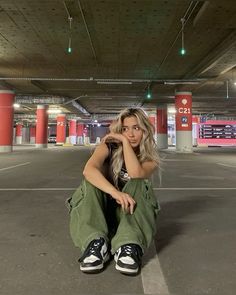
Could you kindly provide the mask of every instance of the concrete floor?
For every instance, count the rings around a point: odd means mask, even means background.
[[[69,217],[64,203],[81,181],[83,166],[91,152],[91,148],[79,147],[56,147],[52,146],[45,150],[26,147],[15,147],[13,153],[0,155],[0,295],[71,294],[136,294],[185,295],[189,294],[234,295],[236,288],[236,257],[235,253],[236,233],[236,176],[236,148],[195,149],[193,154],[180,154],[169,150],[161,153],[162,160],[161,181],[156,174],[153,179],[154,187],[162,209],[159,218],[156,239],[144,258],[142,271],[136,278],[122,275],[114,269],[113,260],[102,273],[94,275],[86,275],[80,272],[77,260],[79,252],[73,245],[69,235],[68,227]]]

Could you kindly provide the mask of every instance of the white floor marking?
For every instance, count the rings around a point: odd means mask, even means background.
[[[166,162],[164,161],[173,162],[184,162],[193,161],[197,161],[193,159],[165,159],[162,161]]]
[[[77,189],[78,188],[0,188],[0,191],[73,191]]]
[[[144,266],[142,268],[141,275],[144,292],[144,294],[154,294],[169,295],[169,291],[163,274],[161,268],[154,243],[153,241],[152,243],[146,254],[145,254],[143,258],[143,262]]]
[[[166,191],[170,190],[171,191],[177,190],[175,191],[187,190],[185,191],[196,190],[236,190],[236,188],[234,187],[217,187],[219,188],[211,187],[178,187],[172,187],[168,188],[166,187],[162,187],[160,188],[153,188],[153,190],[158,191],[164,190]],[[77,189],[77,187],[73,188],[55,188],[46,187],[42,188],[0,188],[0,191],[73,191]]]
[[[226,187],[217,187],[219,188],[215,187],[188,187],[184,188],[186,187],[180,188],[176,187],[166,188],[162,187],[164,188],[153,188],[153,190],[177,190],[175,191],[182,190],[236,190],[236,188]]]
[[[15,168],[22,166],[28,165],[32,162],[27,162],[20,164],[16,165],[3,168],[0,168],[0,172],[1,171],[7,170]]]
[[[181,175],[180,177],[184,178],[197,179],[201,179],[199,180],[203,179],[202,180],[206,179],[215,180],[222,180],[226,177],[218,176],[212,176],[204,175],[200,176],[192,175]]]
[[[216,163],[219,165],[232,168],[236,168],[236,165],[230,165],[222,163]]]

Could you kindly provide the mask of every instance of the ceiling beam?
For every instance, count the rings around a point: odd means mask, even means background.
[[[227,56],[231,50],[231,49],[236,48],[236,30],[235,30],[232,32],[223,40],[207,55],[191,70],[182,78],[185,79],[190,79],[193,77],[197,77],[205,75],[204,77],[208,76],[210,75],[205,73],[217,65],[223,57]],[[216,75],[214,77],[210,76],[211,79],[218,75]],[[222,70],[217,74],[221,74]]]

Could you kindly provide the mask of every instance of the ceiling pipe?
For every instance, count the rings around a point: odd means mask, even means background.
[[[78,4],[80,11],[80,12],[82,16],[83,21],[85,26],[86,31],[89,39],[90,45],[92,49],[93,54],[96,62],[97,67],[98,66],[98,62],[96,53],[92,40],[91,35],[89,31],[87,23],[85,17],[80,1],[81,0],[78,0]]]
[[[124,84],[135,83],[156,83],[165,84],[166,82],[170,82],[181,83],[188,82],[186,83],[192,82],[196,83],[197,82],[199,83],[204,82],[208,79],[204,78],[188,79],[104,79],[84,78],[60,78],[40,77],[0,77],[0,81],[9,80],[13,80],[30,81],[56,81],[85,82],[95,82],[101,84],[105,84],[105,82],[110,83],[120,84],[123,82]]]
[[[160,63],[160,64],[161,65],[157,66],[157,70],[153,72],[153,76],[157,71],[158,73],[165,62],[170,53],[179,37],[182,32],[182,26],[181,28],[178,32],[174,40],[168,50],[166,54]],[[191,2],[184,15],[181,19],[184,19],[184,23],[186,26],[186,24],[194,11],[197,6],[199,2],[200,1],[191,1]],[[194,3],[195,5],[194,4],[193,9],[192,6]],[[191,7],[192,9],[190,12]]]
[[[205,1],[195,17],[193,21],[193,26],[196,26],[197,22],[199,22],[199,20],[205,12],[209,4],[209,1]]]
[[[15,113],[14,115],[14,119],[21,120],[36,120],[37,117],[36,114],[19,114]],[[68,120],[71,119],[78,118],[79,120],[83,120],[83,118],[80,118],[77,114],[73,114],[67,113],[66,116]],[[48,115],[49,119],[56,119],[58,114],[51,114],[49,113]]]
[[[74,107],[80,111],[82,113],[87,116],[91,116],[91,114],[84,108],[78,103],[74,101],[72,101],[72,103],[73,107]]]
[[[66,99],[65,97],[54,96],[46,95],[48,96],[43,95],[45,96],[23,95],[16,95],[15,100],[17,103],[24,104],[62,104],[64,103]]]
[[[43,96],[23,95],[16,95],[15,102],[21,104],[46,104],[48,105],[53,104],[57,104],[63,106],[68,104],[72,104],[73,107],[78,110],[82,113],[87,116],[88,116],[92,115],[78,103],[74,101],[81,97],[78,97],[76,98],[68,101],[69,98],[67,97],[51,96]]]

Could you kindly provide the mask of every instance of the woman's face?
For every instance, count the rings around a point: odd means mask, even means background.
[[[138,147],[142,139],[143,133],[143,131],[139,125],[136,117],[134,116],[130,116],[132,117],[128,117],[123,120],[122,129],[122,133],[129,141],[132,147],[133,148],[134,148]]]

